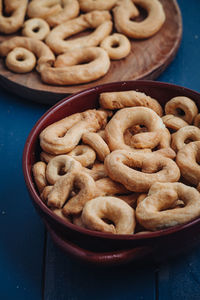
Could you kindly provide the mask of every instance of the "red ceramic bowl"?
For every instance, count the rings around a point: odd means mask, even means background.
[[[122,91],[133,89],[144,93],[158,100],[163,105],[171,98],[179,95],[189,97],[195,101],[200,109],[200,94],[194,91],[178,86],[170,84],[150,81],[128,81],[124,82],[118,82],[106,84],[92,88],[86,90],[70,96],[58,103],[50,109],[41,117],[32,130],[29,135],[25,145],[23,157],[23,169],[25,181],[32,200],[35,207],[42,218],[54,241],[58,245],[68,254],[82,261],[99,265],[109,265],[125,263],[129,261],[154,260],[158,261],[186,250],[198,242],[200,233],[200,218],[186,224],[148,234],[134,235],[116,235],[88,230],[66,222],[58,217],[41,201],[34,184],[31,168],[34,163],[39,160],[40,146],[38,137],[41,131],[47,126],[54,122],[71,114],[89,109],[98,107],[98,102],[99,94],[103,92]]]

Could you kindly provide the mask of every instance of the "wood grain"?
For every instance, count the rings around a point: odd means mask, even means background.
[[[1,86],[26,99],[42,103],[53,104],[70,94],[105,83],[110,82],[129,80],[148,79],[152,80],[157,78],[166,68],[171,62],[175,56],[180,45],[182,34],[182,20],[181,13],[176,0],[160,0],[165,11],[166,16],[166,20],[163,26],[159,32],[151,38],[142,40],[131,40],[131,53],[126,58],[119,61],[112,61],[109,71],[104,77],[95,81],[85,84],[70,86],[53,86],[43,83],[40,78],[40,75],[35,71],[25,74],[15,74],[6,69],[3,59],[0,59],[0,84]],[[9,37],[0,35],[0,42]]]

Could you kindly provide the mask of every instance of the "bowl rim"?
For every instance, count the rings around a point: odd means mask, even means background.
[[[80,97],[91,93],[95,91],[97,92],[106,87],[112,85],[113,87],[121,85],[121,87],[125,87],[126,85],[131,83],[138,84],[138,88],[141,86],[154,87],[158,86],[164,88],[169,88],[171,89],[185,91],[200,98],[200,93],[191,89],[183,87],[179,85],[159,81],[145,80],[129,80],[127,81],[123,81],[111,82],[103,84],[90,88],[81,91],[71,95],[68,95],[64,98],[51,107],[40,117],[31,130],[25,142],[22,158],[22,166],[25,183],[28,190],[33,200],[42,211],[45,215],[51,218],[64,228],[68,228],[72,230],[85,235],[99,238],[119,240],[146,240],[154,238],[159,238],[162,236],[166,236],[177,232],[186,230],[191,227],[195,225],[200,223],[200,217],[193,220],[187,223],[182,225],[178,225],[148,233],[134,234],[118,234],[106,233],[90,230],[76,225],[66,221],[55,214],[48,207],[41,199],[38,194],[35,188],[31,174],[28,167],[29,166],[28,161],[29,154],[33,141],[38,138],[38,134],[39,134],[37,129],[40,124],[45,122],[56,111],[63,107],[67,103],[71,102],[75,98]]]

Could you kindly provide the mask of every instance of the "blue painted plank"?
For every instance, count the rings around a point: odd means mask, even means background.
[[[176,300],[174,299],[183,300],[199,300],[200,298],[200,246],[186,255],[183,255],[161,265],[159,269],[158,276],[158,280],[159,288],[158,290],[159,300],[169,300],[167,299]]]
[[[200,89],[199,81],[200,73],[200,61],[199,57],[200,45],[200,19],[199,15],[200,7],[200,0],[177,0],[182,14],[183,26],[183,35],[181,44],[178,52],[174,60],[170,65],[165,71],[157,80],[171,83],[183,86],[192,89],[199,91]]]
[[[152,265],[138,267],[130,263],[127,265],[118,267],[102,268],[80,264],[71,259],[61,251],[53,243],[50,237],[48,235],[47,242],[46,264],[45,275],[44,300],[95,300],[133,300],[155,300],[155,288],[156,268]]]
[[[47,107],[34,104],[16,97],[0,89],[0,160],[1,172],[0,189],[1,193],[0,200],[0,299],[4,300],[17,299],[34,299],[32,300],[41,299],[42,291],[43,246],[44,244],[44,227],[34,209],[31,202],[26,189],[23,177],[22,168],[22,155],[24,144],[29,132],[39,117],[46,111]]]
[[[179,0],[178,2],[182,13],[183,21],[183,37],[181,46],[177,56],[170,66],[158,79],[159,80],[173,83],[193,89],[200,92],[199,77],[200,79],[200,62],[199,58],[200,42],[200,19],[199,15],[200,7],[200,0],[194,0],[188,1],[186,0]],[[200,247],[198,247],[186,255],[183,255],[167,262],[159,266],[158,277],[158,299],[161,300],[175,299],[182,300],[200,300]]]

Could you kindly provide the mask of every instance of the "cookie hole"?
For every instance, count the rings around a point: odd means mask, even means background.
[[[175,208],[173,209],[177,208],[181,208],[185,207],[185,204],[182,200],[178,199],[174,204],[172,207],[172,209]]]
[[[174,203],[169,206],[170,205],[167,205],[160,210],[160,211],[173,210],[178,208],[182,208],[185,207],[185,203],[181,200],[176,200]]]
[[[11,17],[12,16],[12,12],[8,12],[4,11],[4,17]]]
[[[36,28],[35,26],[32,30],[34,33],[38,33],[40,31],[40,27],[38,25]]]
[[[64,37],[64,39],[62,40],[71,41],[75,39],[87,36],[93,32],[93,30],[91,29],[88,29],[84,30],[84,31],[73,34],[68,37]]]
[[[130,132],[134,135],[139,133],[146,132],[148,131],[147,127],[144,125],[135,125],[130,128],[129,129]]]
[[[64,1],[60,1],[62,2],[58,4],[60,5],[63,10],[65,7]]]
[[[77,65],[87,64],[91,62],[95,59],[95,56],[93,54],[89,54],[85,57],[79,57],[77,63]]]
[[[184,142],[185,144],[189,144],[191,142],[195,141],[195,140],[191,138],[187,138]]]
[[[158,145],[152,149],[152,152],[156,151],[160,149],[159,145]]]
[[[81,189],[77,186],[74,185],[73,189],[73,193],[71,193],[71,197],[74,197],[78,195]]]
[[[163,170],[163,166],[157,166],[157,167],[154,172],[155,173],[159,172]]]
[[[109,225],[114,225],[115,226],[114,222],[111,220],[107,218],[102,218],[102,221]]]
[[[71,198],[77,195],[76,191],[74,190],[70,192],[72,193],[69,194],[69,198]]]
[[[124,135],[124,140],[125,144],[130,145],[128,146],[134,147],[133,144],[132,140],[133,136],[140,133],[146,132],[149,130],[145,127],[147,126],[141,125],[135,125],[125,130]]]
[[[145,9],[138,5],[135,5],[139,11],[139,15],[136,17],[132,17],[131,16],[130,21],[138,22],[142,22],[145,18],[146,19],[148,15],[148,13]]]
[[[143,173],[154,174],[159,172],[163,170],[163,166],[159,165],[154,169],[143,169],[142,171]]]
[[[88,59],[83,59],[78,62],[78,65],[82,65],[90,63],[90,62],[94,60],[92,59],[86,58]]]
[[[200,153],[197,153],[196,158],[196,162],[199,166],[200,164]]]
[[[111,44],[112,49],[113,48],[118,48],[120,46],[119,42],[115,41]]]
[[[143,172],[142,169],[142,167],[134,166],[128,166],[127,164],[128,167],[134,170],[139,172]]]
[[[2,10],[4,17],[11,17],[13,13],[13,11],[8,11],[8,9],[6,9],[6,6],[4,2],[6,1],[1,1],[2,3]]]
[[[17,61],[24,61],[25,60],[25,56],[21,54],[19,55],[17,55],[16,58]]]
[[[127,135],[132,136],[139,133],[146,132],[149,130],[143,125],[135,125],[125,130],[124,135]]]
[[[62,176],[66,174],[65,167],[65,165],[61,165],[58,171],[58,175]]]
[[[180,108],[176,108],[176,115],[179,116],[183,116],[181,117],[185,116],[185,114],[184,110],[183,110]]]
[[[66,134],[66,132],[62,132],[58,134],[58,138],[63,138]]]
[[[175,133],[176,131],[177,133],[177,130],[169,127],[167,126],[166,126],[170,133],[171,134]]]
[[[73,183],[73,189],[72,190],[75,196],[79,194],[79,193],[83,187],[82,182],[80,182],[78,178],[75,177],[75,179]]]
[[[132,169],[134,169],[136,171],[143,172],[141,167],[132,167]]]

